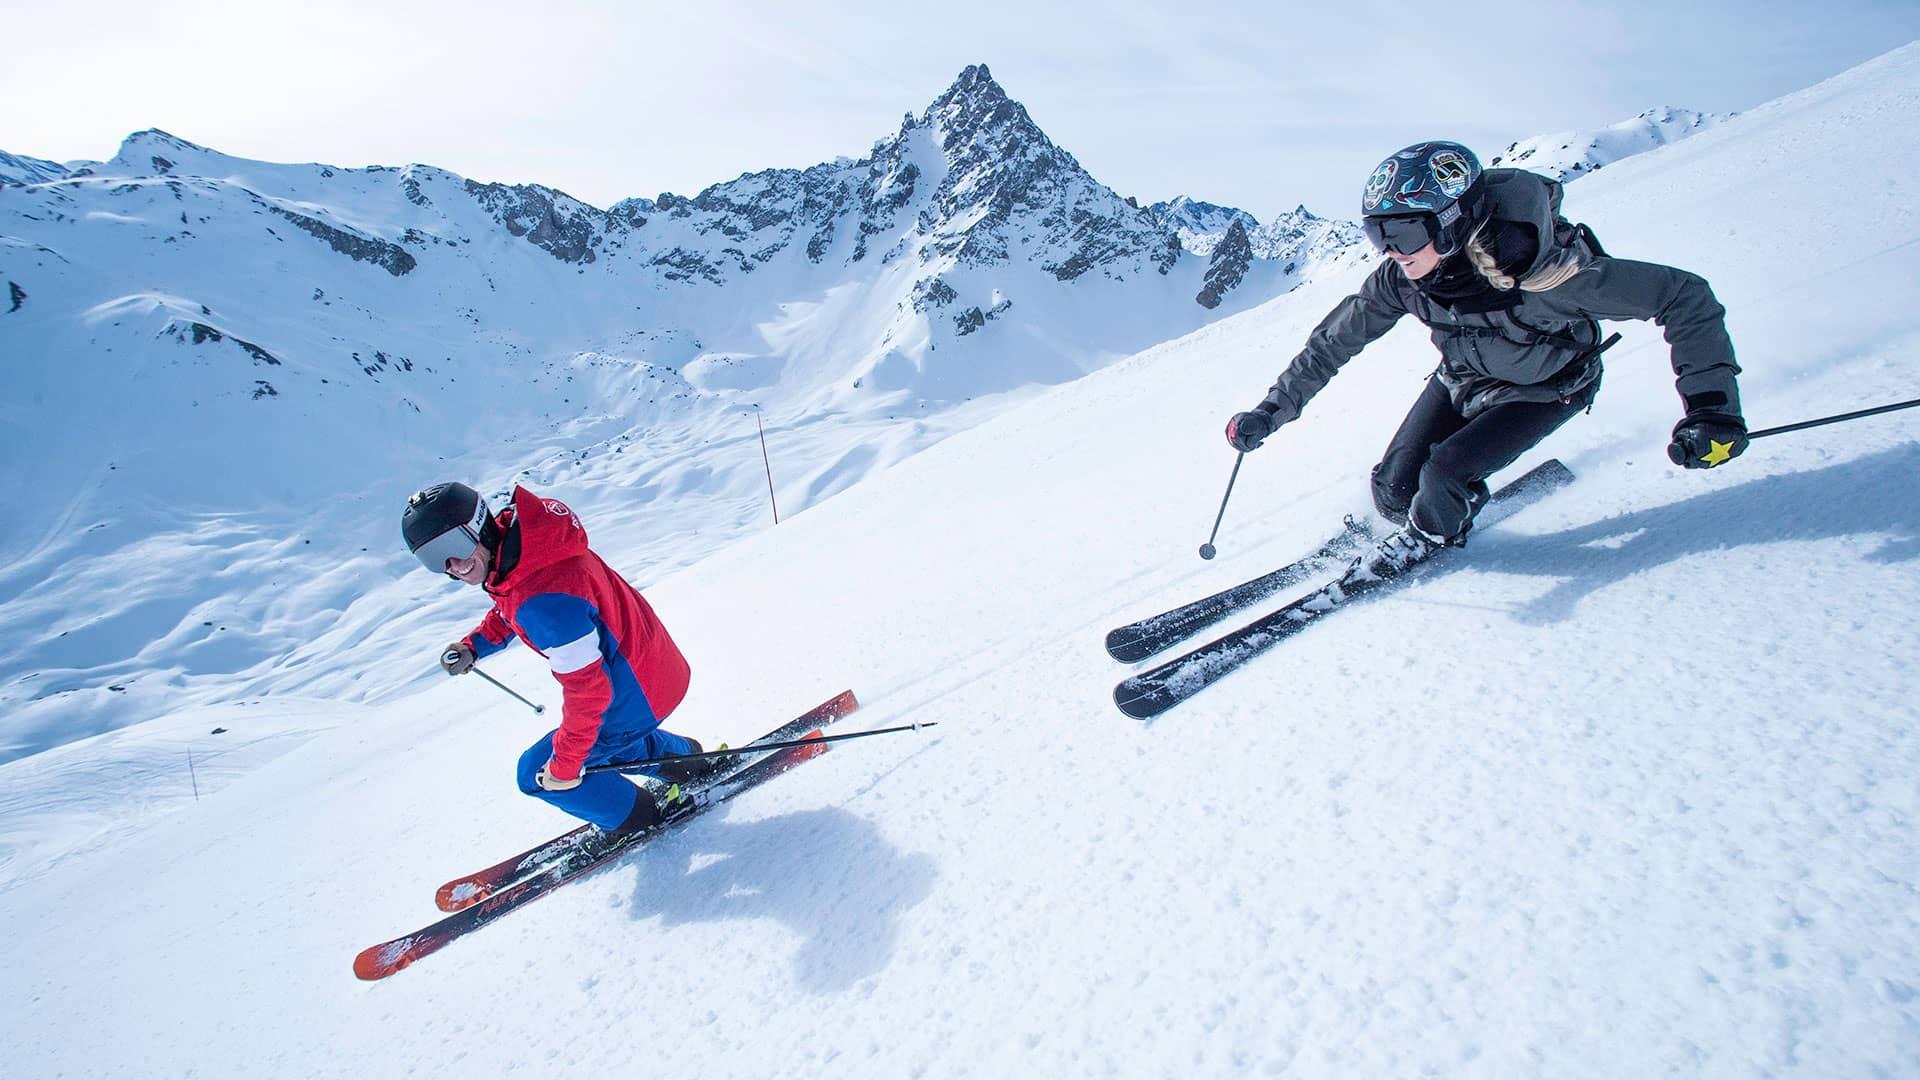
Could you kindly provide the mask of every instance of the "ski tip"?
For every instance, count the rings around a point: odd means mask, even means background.
[[[807,760],[825,753],[831,748],[832,744],[822,741],[815,745],[795,747],[785,752],[790,756],[789,760],[794,763]],[[821,739],[824,734],[823,729],[816,729],[802,736],[802,740],[812,740]]]
[[[1132,662],[1151,654],[1140,651],[1141,635],[1123,628],[1110,631],[1105,637],[1105,646],[1111,658],[1120,662]]]
[[[1557,458],[1550,458],[1536,466],[1521,478],[1537,482],[1548,482],[1556,484],[1563,484],[1574,479],[1574,475],[1568,467]]]
[[[1113,695],[1116,706],[1125,714],[1135,719],[1144,720],[1150,719],[1162,712],[1167,706],[1161,699],[1161,695],[1153,688],[1144,689],[1131,685],[1131,679],[1116,685]]]
[[[365,949],[356,956],[353,966],[354,974],[363,981],[377,981],[407,967],[417,958],[412,951],[414,936],[405,937]]]
[[[861,706],[852,689],[847,689],[814,709],[810,716],[821,721],[828,721],[849,715]]]

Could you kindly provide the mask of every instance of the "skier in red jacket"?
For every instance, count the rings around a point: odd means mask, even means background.
[[[445,649],[441,662],[450,675],[465,674],[476,661],[502,649],[516,636],[546,657],[563,690],[562,724],[523,753],[517,770],[520,790],[620,836],[651,827],[662,821],[662,809],[648,792],[613,772],[582,774],[585,766],[702,752],[699,742],[659,727],[686,695],[691,669],[652,609],[637,590],[589,549],[585,529],[566,505],[515,486],[510,505],[495,516],[477,491],[461,483],[442,483],[414,494],[403,514],[402,531],[409,549],[431,570],[484,589],[495,603],[476,629]],[[710,758],[643,770],[664,782],[683,783],[704,774]]]

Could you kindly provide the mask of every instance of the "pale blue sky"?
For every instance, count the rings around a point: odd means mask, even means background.
[[[1426,137],[1458,138],[1488,154],[1529,135],[1607,125],[1659,104],[1722,112],[1749,109],[1920,37],[1920,0],[1891,3],[1620,2],[1606,3],[1141,3],[757,3],[717,0],[696,4],[559,0],[547,4],[366,2],[254,5],[101,1],[79,5],[0,0],[10,46],[0,72],[0,150],[59,160],[111,157],[125,134],[152,126],[241,157],[351,165],[431,163],[486,181],[546,183],[603,207],[628,195],[686,194],[749,170],[858,156],[944,89],[967,63],[983,62],[1047,132],[1104,183],[1147,202],[1182,194],[1243,207],[1265,219],[1302,201],[1317,212],[1351,217],[1363,177],[1387,151]]]

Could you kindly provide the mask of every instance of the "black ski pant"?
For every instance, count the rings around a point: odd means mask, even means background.
[[[1461,538],[1489,492],[1485,480],[1508,465],[1590,404],[1598,382],[1579,391],[1568,402],[1514,402],[1493,406],[1469,420],[1456,411],[1442,382],[1432,377],[1402,423],[1372,474],[1373,497],[1379,513],[1399,525],[1410,519],[1422,531],[1436,538]]]

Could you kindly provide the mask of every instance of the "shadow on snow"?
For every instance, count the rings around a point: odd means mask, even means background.
[[[1532,537],[1493,534],[1484,545],[1472,549],[1460,565],[1496,572],[1561,578],[1559,584],[1515,613],[1518,620],[1532,625],[1565,620],[1582,599],[1609,585],[1654,568],[1704,553],[1753,544],[1823,540],[1878,534],[1886,535],[1879,548],[1863,556],[1870,562],[1892,563],[1920,557],[1920,444],[1909,444],[1841,464],[1746,482],[1674,503],[1614,517],[1578,528]]]
[[[682,834],[673,844],[656,846],[642,863],[629,912],[636,921],[659,915],[667,928],[692,922],[760,918],[776,919],[802,940],[795,957],[795,978],[799,988],[818,995],[843,990],[886,967],[897,944],[900,917],[930,896],[937,875],[930,855],[900,852],[873,824],[843,809],[823,808],[742,823],[710,820],[697,834]]]

